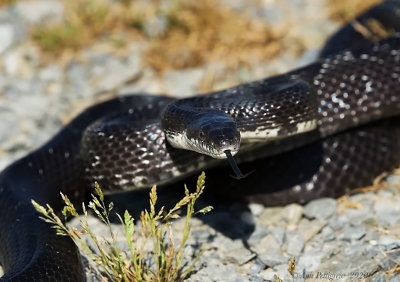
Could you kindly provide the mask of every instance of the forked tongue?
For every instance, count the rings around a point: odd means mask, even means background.
[[[237,180],[245,178],[248,174],[244,175],[242,173],[237,165],[237,164],[232,155],[230,150],[225,150],[224,152],[226,155],[227,159],[235,174],[234,178],[239,179]]]

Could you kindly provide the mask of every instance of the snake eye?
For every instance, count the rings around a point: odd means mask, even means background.
[[[201,130],[199,133],[199,136],[202,140],[205,136],[205,135],[204,131]]]

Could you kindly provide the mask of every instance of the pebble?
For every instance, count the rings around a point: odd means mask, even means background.
[[[14,19],[11,19],[5,12],[0,10],[0,43],[1,41],[0,48],[0,55],[4,53],[12,47],[16,46],[20,42],[24,40],[26,35],[26,28],[20,23]]]
[[[284,217],[289,225],[297,225],[302,217],[303,213],[303,208],[301,205],[297,204],[290,204],[285,207],[284,208],[282,212]]]
[[[35,0],[33,1],[19,1],[11,7],[11,13],[26,22],[27,24],[32,25],[49,26],[47,25],[59,23],[64,19],[64,6],[62,1],[56,0]]]
[[[366,232],[366,231],[364,226],[354,226],[348,225],[344,227],[339,235],[339,238],[343,240],[351,241],[354,240],[358,240],[364,236],[365,236]]]
[[[328,218],[332,216],[336,211],[337,207],[337,203],[336,200],[329,198],[323,198],[312,201],[305,205],[303,212],[305,216],[306,217],[310,219],[315,219],[314,218],[323,220]]]
[[[298,226],[298,231],[304,241],[307,241],[315,235],[323,228],[326,223],[326,222],[317,219],[313,220],[309,220],[305,218],[302,218]]]
[[[276,252],[271,251],[267,251],[265,252],[259,253],[258,257],[265,265],[269,267],[273,267],[277,265],[287,263],[288,259],[288,258]]]
[[[289,255],[293,257],[295,256],[299,256],[304,247],[304,241],[298,232],[294,231],[291,231],[287,230],[285,235],[286,251]]]

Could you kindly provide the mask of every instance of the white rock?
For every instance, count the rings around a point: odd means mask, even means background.
[[[27,22],[27,23],[36,25],[39,24],[53,24],[62,21],[64,17],[64,6],[61,1],[53,0],[42,0],[38,1],[20,1],[15,4],[13,8],[13,12],[20,18]]]
[[[14,26],[10,23],[4,22],[6,23],[0,23],[0,54],[4,52],[14,44],[16,40],[16,36]]]

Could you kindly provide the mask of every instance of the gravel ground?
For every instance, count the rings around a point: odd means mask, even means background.
[[[221,1],[238,9],[246,9],[252,16],[261,18],[274,27],[291,26],[288,38],[302,38],[308,50],[299,56],[283,54],[268,62],[253,62],[249,68],[238,70],[228,77],[224,76],[224,65],[217,62],[190,69],[167,71],[159,76],[151,68],[142,66],[141,52],[146,46],[141,42],[133,42],[126,47],[125,56],[107,52],[102,44],[95,44],[80,51],[69,62],[48,61],[28,36],[32,27],[51,23],[63,17],[64,7],[60,1],[38,0],[19,2],[13,6],[3,6],[0,11],[0,170],[18,158],[42,144],[72,117],[88,105],[105,98],[134,92],[165,93],[177,96],[188,96],[199,92],[202,79],[212,70],[218,81],[217,88],[282,72],[307,63],[313,60],[326,37],[337,28],[337,24],[329,20],[325,1],[301,0],[263,1],[260,7],[254,7],[241,0]],[[189,241],[188,251],[203,250],[190,281],[273,281],[275,273],[285,281],[292,281],[288,270],[288,260],[293,256],[296,260],[295,281],[400,281],[400,275],[390,271],[400,264],[400,178],[395,175],[387,179],[386,189],[353,195],[341,201],[326,198],[313,201],[304,206],[293,204],[281,207],[267,208],[254,204],[247,206],[237,203],[222,205],[200,219],[194,217],[192,236]],[[91,218],[100,233],[106,232],[104,227]],[[174,228],[177,234],[183,230],[179,220]],[[88,271],[88,281],[96,281],[95,276]]]

